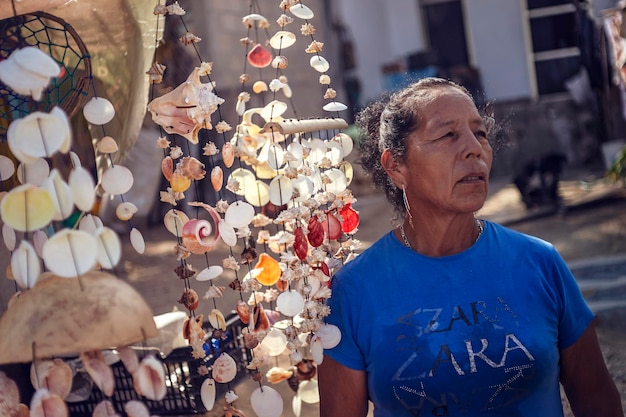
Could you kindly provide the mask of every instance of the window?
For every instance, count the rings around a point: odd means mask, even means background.
[[[425,29],[430,49],[436,56],[437,65],[447,68],[464,65],[468,65],[468,57],[462,6],[460,0],[421,0],[420,4],[425,25]]]
[[[534,65],[537,90],[539,96],[567,92],[565,81],[576,74],[581,65],[581,52],[578,46],[577,8],[568,0],[526,0],[528,13],[530,37],[532,45],[532,57]]]

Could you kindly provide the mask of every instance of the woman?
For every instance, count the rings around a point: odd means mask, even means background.
[[[328,350],[319,370],[321,416],[366,416],[370,399],[374,404],[374,416],[563,416],[559,382],[563,385],[576,416],[623,416],[620,397],[604,363],[594,328],[594,318],[566,265],[551,244],[474,217],[487,198],[492,155],[489,137],[490,119],[481,117],[468,91],[451,81],[428,77],[362,111],[357,121],[367,137],[363,146],[363,165],[403,218],[401,224],[333,276],[330,323],[340,326],[343,338],[336,348]]]

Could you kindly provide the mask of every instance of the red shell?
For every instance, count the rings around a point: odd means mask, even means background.
[[[342,228],[341,224],[337,218],[333,214],[327,213],[325,221],[321,222],[323,229],[327,236],[331,240],[335,240],[340,237],[342,232]]]
[[[348,234],[353,233],[357,228],[359,224],[360,218],[358,212],[352,208],[350,203],[346,203],[340,211],[340,214],[343,220],[342,225],[342,231]]]
[[[295,253],[300,260],[305,260],[307,256],[308,250],[308,243],[302,227],[297,227],[294,232],[295,239],[294,244],[294,249]]]
[[[162,160],[161,165],[162,174],[163,174],[165,178],[168,182],[171,180],[174,168],[173,165],[173,160],[169,155]]]
[[[312,216],[308,223],[308,234],[307,236],[310,244],[314,247],[318,247],[322,245],[324,238],[324,230],[322,225],[318,220],[317,216]]]
[[[273,58],[272,53],[268,51],[264,46],[259,43],[254,46],[247,55],[247,59],[250,64],[254,67],[258,68],[262,68],[267,67],[271,63]]]

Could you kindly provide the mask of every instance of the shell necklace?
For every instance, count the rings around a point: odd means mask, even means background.
[[[484,227],[482,223],[479,219],[475,219],[476,224],[478,228],[478,234],[476,238],[473,243],[474,244],[477,242],[482,235],[484,230]],[[399,227],[400,229],[401,236],[403,240],[406,247],[410,249],[412,249],[410,242],[408,240],[402,223]]]

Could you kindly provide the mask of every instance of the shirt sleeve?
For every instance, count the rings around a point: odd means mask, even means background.
[[[565,262],[557,251],[553,247],[554,269],[554,282],[560,295],[559,339],[558,337],[559,349],[564,349],[575,343],[592,321],[595,316],[585,301],[579,286]]]
[[[350,303],[355,297],[350,295],[341,282],[340,275],[345,270],[341,270],[332,280],[331,284],[332,294],[329,303],[331,310],[330,314],[327,318],[327,323],[336,325],[341,330],[341,341],[336,347],[324,351],[325,354],[340,363],[354,370],[365,370],[366,367],[362,352],[357,343],[353,317],[354,311]]]

